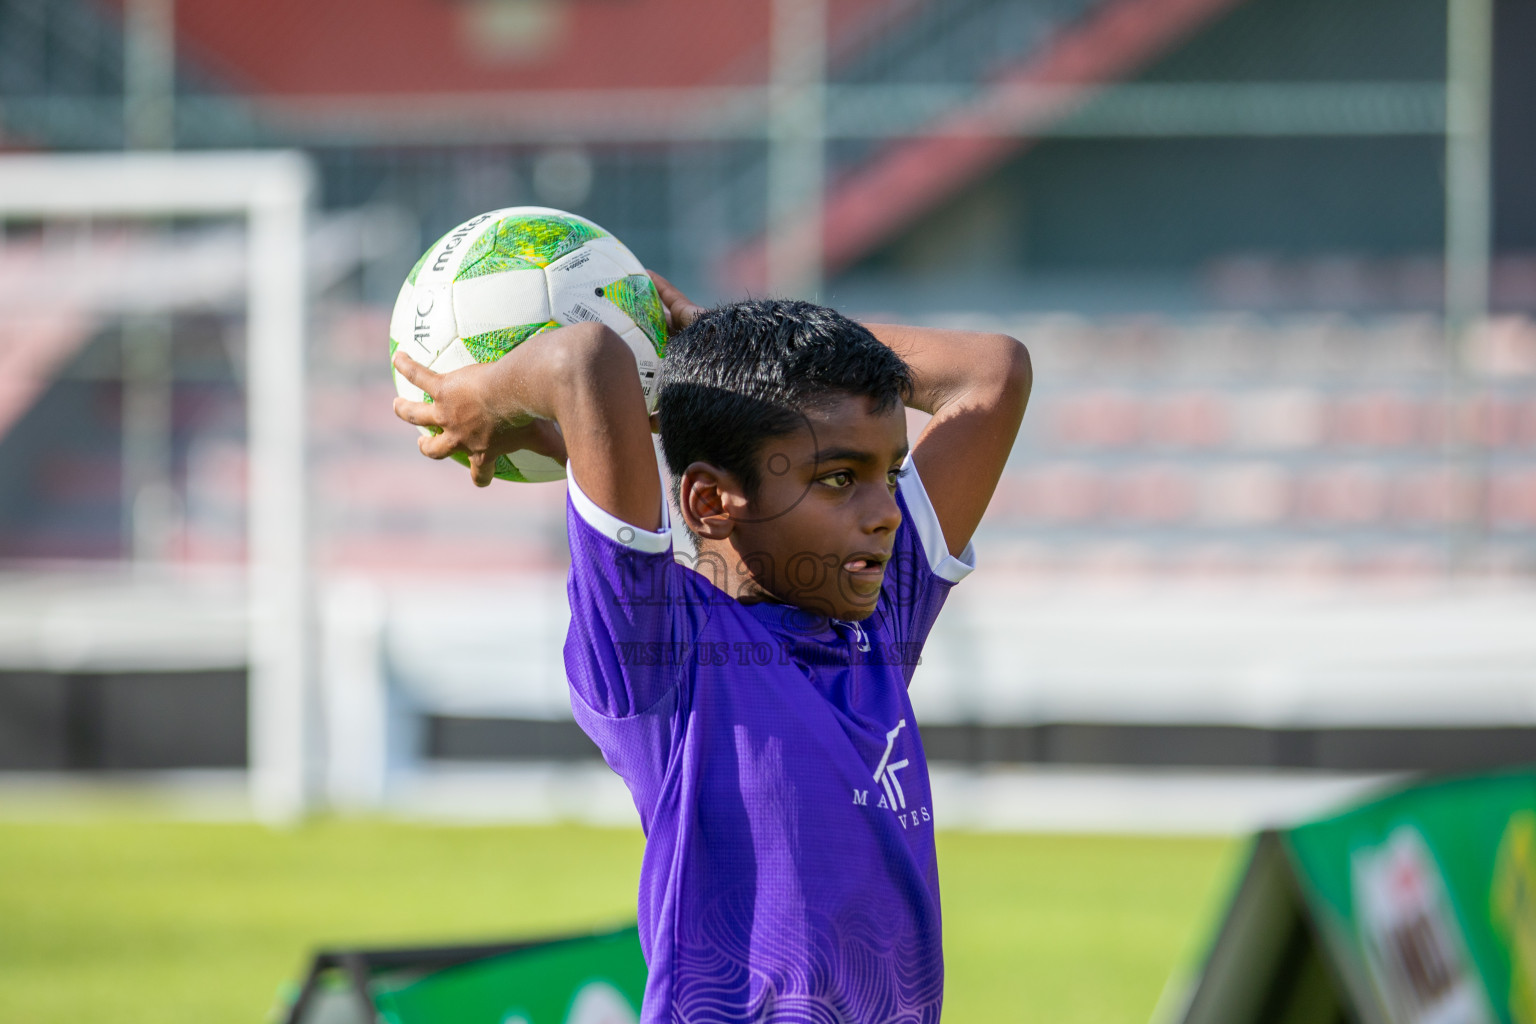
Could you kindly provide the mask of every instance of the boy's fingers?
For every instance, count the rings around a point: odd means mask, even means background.
[[[669,334],[676,330],[676,324],[672,309],[674,303],[673,299],[676,289],[664,278],[653,271],[647,270],[646,272],[655,286],[663,308],[665,322]]]
[[[539,439],[537,450],[562,464],[568,462],[568,455],[563,436],[557,423],[551,420],[538,420],[535,424]]]
[[[398,395],[393,401],[393,409],[396,416],[406,422],[419,426],[442,426],[437,406],[432,403],[412,401]]]
[[[472,480],[477,487],[486,487],[494,480],[495,463],[495,457],[482,453],[477,453],[470,456],[470,465]]]
[[[691,302],[678,288],[665,278],[653,271],[646,270],[656,287],[666,312],[669,330],[679,330],[687,327],[702,313],[702,308]]]
[[[653,271],[646,270],[656,288],[662,303],[665,321],[668,334],[675,332],[678,328],[673,312],[674,296],[677,290],[669,281]]]
[[[450,456],[459,446],[445,434],[441,434],[423,435],[418,438],[418,447],[422,454],[430,458],[440,460]]]
[[[434,394],[433,386],[440,375],[418,363],[403,350],[397,350],[392,358],[392,365],[404,378],[429,395]]]

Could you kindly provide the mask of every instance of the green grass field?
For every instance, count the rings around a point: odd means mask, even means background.
[[[328,820],[285,832],[250,825],[100,821],[0,824],[0,1020],[27,1024],[112,1020],[113,1024],[231,1024],[266,1020],[283,983],[299,974],[308,950],[323,944],[412,944],[565,933],[632,919],[642,841],[638,832],[574,827],[446,827]],[[946,934],[947,1021],[1058,1024],[1143,1024],[1170,973],[1198,950],[1225,895],[1241,846],[1228,841],[964,834],[939,833]]]

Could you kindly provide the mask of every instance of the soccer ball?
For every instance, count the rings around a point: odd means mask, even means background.
[[[665,313],[655,288],[640,262],[621,242],[592,222],[567,212],[541,207],[516,207],[496,210],[471,218],[447,233],[420,258],[402,286],[390,321],[390,355],[401,347],[418,362],[438,372],[495,361],[531,337],[557,327],[583,322],[602,322],[619,334],[635,353],[648,410],[654,410],[657,378],[666,343]],[[525,449],[497,457],[495,478],[512,481],[542,481],[564,478],[564,470],[557,461]],[[410,400],[432,400],[395,371],[396,392]],[[454,458],[467,465],[467,456],[455,453]]]

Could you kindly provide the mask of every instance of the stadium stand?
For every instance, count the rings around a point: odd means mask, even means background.
[[[940,85],[941,109],[912,106],[910,140],[833,139],[828,146],[828,296],[855,313],[1009,331],[1031,347],[1038,385],[1024,432],[978,541],[988,571],[960,590],[921,675],[926,738],[938,759],[966,763],[1276,766],[1364,771],[1463,766],[1514,759],[1531,742],[1529,582],[1536,567],[1536,311],[1536,223],[1515,189],[1500,193],[1492,319],[1459,369],[1447,355],[1440,313],[1438,124],[1375,138],[1074,138],[1045,131],[1115,82],[1433,82],[1443,70],[1443,8],[1427,1],[967,0],[954,4],[833,2],[829,86]],[[309,146],[321,168],[310,408],[314,552],[326,588],[327,700],[367,709],[384,739],[334,734],[343,789],[377,800],[383,775],[411,762],[591,759],[568,716],[559,666],[563,496],[559,487],[457,487],[453,468],[423,461],[389,410],[385,307],[420,248],[467,211],[527,201],[566,204],[610,227],[653,265],[718,298],[717,271],[751,279],[764,231],[767,154],[762,137],[550,143],[498,107],[507,96],[600,87],[737,89],[762,81],[764,20],[692,0],[527,5],[550,18],[534,28],[489,24],[495,4],[407,2],[376,11],[352,48],[291,46],[336,13],[326,3],[273,2],[259,31],[233,31],[214,2],[178,3],[177,145]],[[139,237],[102,224],[89,236],[23,224],[0,237],[0,300],[50,299],[44,312],[0,322],[0,726],[13,768],[238,764],[243,757],[239,579],[247,483],[237,326],[240,237],[216,224]],[[0,0],[0,147],[69,150],[122,145],[123,42],[118,7],[79,0]],[[131,567],[122,480],[123,313],[153,297],[174,300],[171,466],[178,504],[163,573]],[[957,146],[944,134],[1011,84],[1066,81],[1074,90],[1034,134]],[[1536,88],[1504,60],[1499,175],[1520,158],[1518,131]],[[159,715],[182,726],[161,743],[110,732]],[[176,687],[195,679],[216,723],[194,744],[196,712]],[[659,25],[684,27],[664,43],[697,59],[653,60]],[[465,586],[467,610],[433,603]],[[592,18],[620,30],[583,35]]]

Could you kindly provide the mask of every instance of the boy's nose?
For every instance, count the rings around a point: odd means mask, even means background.
[[[886,487],[870,488],[874,495],[864,527],[866,533],[874,534],[892,532],[901,524],[902,514],[894,494]]]

